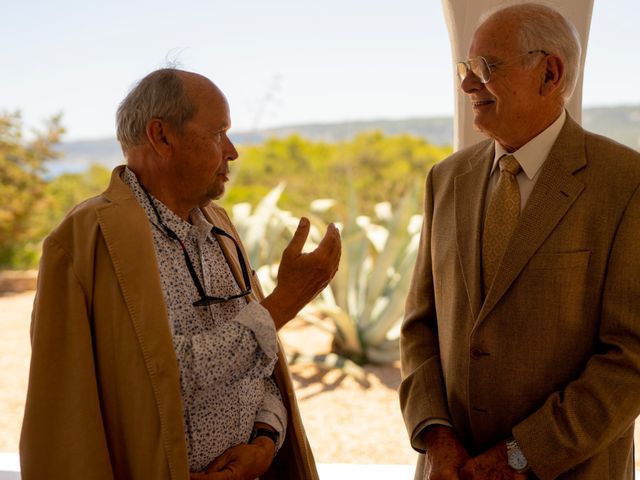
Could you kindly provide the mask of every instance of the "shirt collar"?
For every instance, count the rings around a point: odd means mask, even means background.
[[[212,239],[212,232],[213,226],[206,218],[202,212],[199,208],[194,208],[190,213],[190,217],[192,222],[192,226],[195,231],[196,236],[198,244],[202,244],[207,238]]]
[[[529,180],[534,178],[548,156],[565,122],[567,112],[563,109],[561,113],[556,120],[543,131],[517,150],[513,152],[508,152],[495,140],[495,149],[494,160],[491,173],[496,169],[499,159],[505,155],[511,155],[515,156]]]

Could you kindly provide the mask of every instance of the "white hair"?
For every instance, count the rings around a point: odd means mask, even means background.
[[[179,132],[182,132],[184,123],[193,118],[196,110],[195,106],[188,96],[184,88],[182,79],[180,75],[182,71],[174,68],[163,68],[150,73],[137,83],[120,104],[116,116],[116,124],[117,138],[124,152],[129,148],[143,143],[147,123],[153,118],[160,118],[167,122]]]
[[[566,101],[570,98],[576,86],[581,58],[582,50],[579,34],[571,21],[551,7],[537,3],[522,3],[505,7],[500,7],[482,16],[481,20],[483,24],[490,19],[497,19],[505,15],[509,15],[510,19],[518,22],[519,45],[523,52],[535,50],[542,50],[560,58],[564,65],[564,79],[561,89],[562,98]],[[529,60],[529,65],[533,64],[533,60]]]

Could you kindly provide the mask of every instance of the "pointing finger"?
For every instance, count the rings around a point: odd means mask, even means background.
[[[310,229],[310,222],[306,217],[302,217],[292,239],[289,244],[284,251],[288,254],[298,255],[300,254],[308,236]]]

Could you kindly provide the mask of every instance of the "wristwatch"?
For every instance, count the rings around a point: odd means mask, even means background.
[[[507,454],[508,465],[519,473],[524,473],[528,471],[529,467],[528,462],[524,454],[520,448],[518,443],[515,439],[511,439],[506,442]]]
[[[279,437],[279,432],[270,429],[264,428],[256,428],[254,427],[251,433],[250,438],[248,443],[252,443],[257,437],[264,436],[270,438],[274,443],[277,449]]]

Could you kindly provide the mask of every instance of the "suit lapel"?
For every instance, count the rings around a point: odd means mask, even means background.
[[[539,178],[523,211],[520,220],[508,245],[502,262],[498,270],[493,284],[487,295],[478,319],[478,323],[489,313],[506,292],[531,258],[551,233],[581,193],[585,186],[572,175],[587,164],[584,155],[584,132],[568,115],[565,124],[559,136],[541,170]]]
[[[493,159],[493,142],[487,142],[486,146],[470,159],[470,168],[467,172],[456,177],[454,181],[454,202],[456,225],[456,233],[457,249],[468,297],[474,319],[478,317],[482,299],[481,268],[481,234],[484,200],[486,194],[487,182]]]
[[[180,380],[170,328],[162,291],[149,220],[128,187],[122,182],[120,175],[124,167],[114,170],[109,188],[103,195],[110,203],[96,210],[99,223],[131,321],[141,349],[157,401],[163,429],[163,435],[171,444],[180,448],[166,450],[177,454],[170,459],[170,463],[180,469],[186,466],[187,453],[182,420],[183,416],[179,385]]]
[[[160,350],[173,349],[170,328],[158,328],[159,323],[168,326],[168,319],[163,299],[158,268],[149,221],[130,189],[120,178],[120,170],[116,170],[105,196],[111,203],[97,210],[98,219],[126,304],[139,336],[149,333],[155,338],[160,338],[163,344]]]

